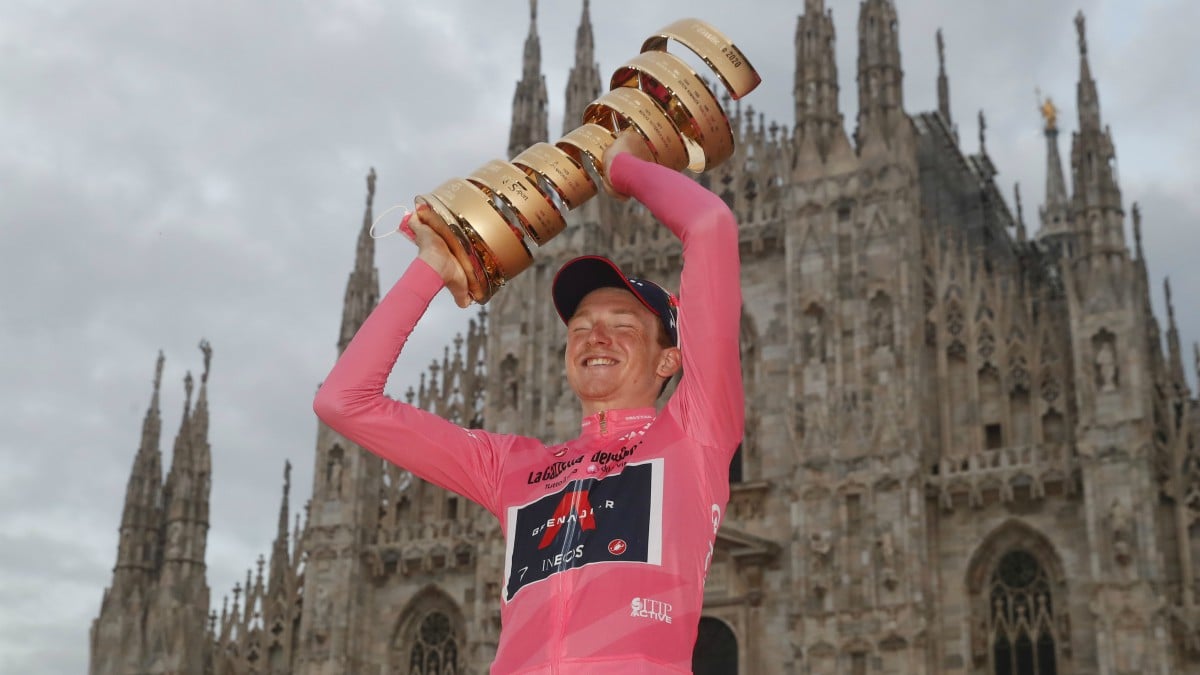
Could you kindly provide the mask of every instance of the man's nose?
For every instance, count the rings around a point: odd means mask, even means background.
[[[609,339],[608,331],[603,325],[598,323],[592,327],[588,335],[588,344],[607,343]]]

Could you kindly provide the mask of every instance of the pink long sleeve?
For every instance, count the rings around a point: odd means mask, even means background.
[[[462,428],[431,413],[385,396],[384,386],[409,335],[437,292],[444,286],[441,278],[432,268],[419,259],[413,262],[360,328],[316,394],[314,410],[320,419],[344,437],[430,482],[468,497],[498,515],[498,485],[506,437]]]
[[[728,449],[730,456],[741,441],[744,429],[744,403],[739,342],[741,311],[740,270],[736,219],[725,203],[710,191],[680,173],[624,153],[613,160],[610,178],[616,188],[643,203],[683,244],[683,264],[679,295],[679,338],[684,374],[666,409],[678,415],[684,429],[703,445]]]

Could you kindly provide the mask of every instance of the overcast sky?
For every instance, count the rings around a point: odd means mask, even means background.
[[[76,674],[87,670],[88,629],[111,577],[123,496],[160,348],[165,353],[163,450],[165,470],[183,404],[183,373],[203,368],[197,342],[207,337],[214,349],[210,388],[213,483],[208,577],[215,609],[273,538],[285,459],[293,461],[293,506],[309,498],[316,424],[310,399],[334,357],[344,289],[360,225],[367,169],[378,170],[377,213],[506,152],[513,91],[529,22],[526,1],[269,0],[265,2],[6,0],[0,8],[0,467],[0,672]],[[1006,195],[1020,180],[1031,230],[1044,192],[1045,148],[1034,93],[1038,86],[1060,106],[1061,152],[1068,158],[1079,64],[1072,16],[1081,8],[1087,15],[1091,65],[1099,86],[1103,121],[1113,129],[1125,204],[1140,202],[1159,316],[1163,275],[1172,278],[1189,371],[1200,322],[1193,299],[1200,290],[1199,251],[1200,59],[1194,40],[1200,5],[1193,0],[994,2],[898,0],[907,111],[935,108],[936,28],[944,28],[953,115],[966,149],[977,151],[977,111],[986,111],[988,145]],[[635,51],[647,33],[683,15],[704,17],[730,34],[764,75],[764,84],[745,101],[775,121],[792,124],[793,38],[800,0],[642,2],[599,0],[592,11],[600,69],[605,76]],[[563,96],[581,1],[543,2],[538,21],[555,138],[562,127]],[[406,355],[391,382],[401,392],[473,313],[457,310],[443,295]],[[838,35],[842,110],[852,126],[858,104],[854,73],[858,1],[830,0]],[[414,253],[408,242],[392,237],[379,246],[380,280],[388,287]]]

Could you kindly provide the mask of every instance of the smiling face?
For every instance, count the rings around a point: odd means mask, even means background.
[[[604,410],[649,407],[653,406],[664,381],[679,369],[680,360],[678,347],[663,347],[660,341],[661,324],[658,318],[629,291],[617,288],[600,288],[586,295],[567,324],[568,334],[565,361],[568,382],[580,400],[585,416]]]

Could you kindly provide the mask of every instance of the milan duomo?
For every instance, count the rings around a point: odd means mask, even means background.
[[[727,100],[738,146],[735,158],[699,179],[729,202],[740,222],[743,306],[741,344],[747,399],[747,435],[730,469],[732,493],[708,578],[695,662],[697,674],[1099,674],[1200,672],[1200,413],[1189,388],[1168,286],[1166,334],[1153,312],[1138,206],[1125,207],[1114,168],[1115,140],[1103,121],[1082,15],[1062,33],[1078,40],[1077,120],[1058,119],[1053,102],[1029,113],[1046,141],[1045,200],[1027,226],[1019,196],[996,184],[983,133],[970,151],[958,139],[942,57],[934,111],[913,113],[904,107],[896,9],[891,0],[863,0],[858,16],[857,115],[852,138],[838,105],[833,20],[822,0],[807,0],[796,29],[795,120],[789,129]],[[485,674],[497,646],[504,545],[497,525],[483,509],[382,462],[318,423],[311,503],[292,519],[285,476],[275,543],[220,607],[211,603],[204,562],[210,496],[207,391],[209,348],[204,344],[205,372],[182,420],[166,479],[161,478],[157,381],[124,503],[115,570],[91,632],[91,675],[176,674]],[[464,425],[562,440],[578,434],[579,409],[563,375],[564,332],[549,299],[549,281],[564,259],[584,252],[609,254],[632,273],[675,285],[680,267],[679,243],[638,208],[596,198],[573,214],[573,225],[486,306],[407,395],[411,401]],[[509,156],[550,136],[535,9],[514,100]],[[370,236],[373,172],[336,346],[343,350],[381,295]],[[603,87],[585,0],[565,102],[567,132]],[[1069,162],[1060,159],[1059,129],[1070,124]]]

